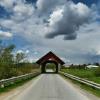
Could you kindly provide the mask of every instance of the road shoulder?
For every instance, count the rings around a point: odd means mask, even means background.
[[[71,81],[70,79],[66,78],[65,77],[60,75],[64,80],[68,82],[75,88],[82,94],[86,96],[91,100],[100,100],[100,98],[92,94],[84,89],[83,89],[79,86]]]
[[[7,92],[1,93],[0,96],[0,100],[9,100],[9,98],[13,97],[21,93],[22,93],[23,90],[26,89],[31,85],[37,80],[39,79],[40,75],[38,76],[35,78],[34,78],[28,82],[21,86],[19,86]]]

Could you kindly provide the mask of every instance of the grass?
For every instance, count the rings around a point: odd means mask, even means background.
[[[97,69],[71,69],[67,68],[65,69],[61,69],[62,72],[63,70],[63,72],[71,74],[85,79],[95,82],[100,84],[100,76],[97,77],[95,74],[95,73]],[[100,97],[100,90],[98,89],[92,88],[94,87],[88,86],[86,85],[81,83],[74,80],[70,80],[82,88],[86,90],[99,97]],[[65,78],[66,78],[66,77],[65,76]]]
[[[97,77],[95,74],[96,69],[69,69],[65,68],[67,69],[63,69],[60,71],[66,72],[73,75],[83,78],[88,80],[93,81],[100,84],[100,76]]]
[[[71,81],[83,89],[84,89],[97,96],[98,97],[100,97],[100,90],[98,89],[96,89],[94,88],[81,83],[74,80],[71,80]],[[62,75],[60,76],[63,76],[66,80],[66,78],[69,79],[69,78]]]
[[[25,80],[17,81],[13,84],[10,85],[3,88],[0,88],[0,93],[7,92],[13,89],[23,85],[29,81],[33,79],[33,77]],[[34,78],[35,78],[35,77],[34,76]]]

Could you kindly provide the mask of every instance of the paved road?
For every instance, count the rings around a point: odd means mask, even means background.
[[[63,79],[60,75],[56,74],[43,74],[41,75],[34,81],[33,82],[29,87],[25,89],[20,93],[10,98],[9,100],[90,100],[87,97],[80,93],[80,91],[76,89],[76,88],[72,86],[73,85]],[[7,98],[6,100],[8,100]]]
[[[51,69],[46,69],[47,74],[49,72],[55,72]]]

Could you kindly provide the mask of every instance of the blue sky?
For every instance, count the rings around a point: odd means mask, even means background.
[[[0,0],[0,38],[3,42],[3,43],[7,45],[10,44],[15,44],[16,46],[15,53],[21,51],[26,53],[30,61],[35,61],[46,53],[50,51],[52,51],[63,59],[65,62],[70,63],[90,63],[99,62],[100,60],[100,49],[99,45],[100,39],[99,40],[100,34],[100,27],[99,29],[100,23],[100,1],[98,0],[47,0]]]
[[[76,3],[81,2],[87,5],[90,5],[94,3],[96,3],[100,0],[72,0]]]

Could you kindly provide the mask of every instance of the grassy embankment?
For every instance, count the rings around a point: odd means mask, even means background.
[[[86,79],[100,84],[100,76],[97,75],[97,74],[99,70],[100,69],[72,69],[66,68],[68,69],[63,69],[60,71],[66,72],[73,75]],[[71,81],[75,83],[75,84],[79,84],[77,85],[84,89],[89,91],[97,96],[99,96],[100,98],[100,90],[92,88],[92,87],[86,85],[73,80]]]
[[[32,62],[32,64],[27,58],[28,55],[26,53],[22,52],[17,52],[17,50],[15,51],[16,46],[12,44],[10,45],[5,45],[1,42],[3,41],[0,41],[0,80],[5,79],[7,79],[12,77],[16,77],[22,75],[30,73],[32,73],[37,70],[39,69],[40,71],[39,66],[38,64]],[[22,81],[19,81],[12,85],[4,88],[5,89],[0,88],[0,91],[5,91],[9,88],[16,87],[17,85],[22,83],[26,81],[26,80]]]
[[[100,76],[95,75],[97,69],[63,69],[60,71],[67,72],[68,73],[79,77],[82,78],[92,81],[93,81],[100,84]]]

